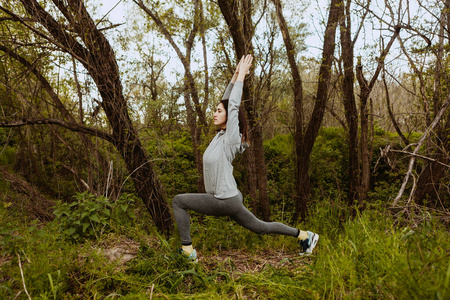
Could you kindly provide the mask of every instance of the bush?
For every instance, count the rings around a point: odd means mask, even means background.
[[[56,217],[56,222],[58,222],[60,234],[70,240],[78,241],[84,239],[99,239],[101,235],[111,229],[111,221],[115,221],[120,222],[121,219],[131,219],[129,206],[134,204],[134,200],[129,194],[123,194],[116,202],[111,203],[108,198],[102,196],[97,197],[87,192],[75,195],[76,201],[71,203],[64,203],[58,200],[54,213]]]
[[[348,184],[348,145],[345,131],[341,128],[330,127],[320,129],[319,135],[316,139],[310,158],[310,168],[311,184],[316,197],[324,198],[345,198]]]

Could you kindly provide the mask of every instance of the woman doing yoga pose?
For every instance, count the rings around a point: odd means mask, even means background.
[[[309,231],[304,231],[276,222],[264,222],[255,217],[243,204],[243,197],[237,187],[233,174],[232,162],[236,154],[241,153],[248,147],[247,132],[245,115],[240,105],[245,76],[249,72],[253,58],[250,54],[241,59],[221,101],[218,105],[214,117],[214,125],[218,126],[220,130],[210,143],[203,155],[203,163],[204,181],[206,193],[181,194],[174,197],[172,205],[182,244],[182,253],[193,261],[197,261],[197,254],[192,245],[190,233],[190,218],[187,210],[192,210],[203,214],[215,216],[228,216],[240,225],[258,234],[278,234],[291,236],[300,239],[300,254],[310,254],[317,243],[319,235]]]

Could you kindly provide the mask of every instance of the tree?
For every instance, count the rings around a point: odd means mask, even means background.
[[[81,124],[64,122],[60,120],[47,119],[45,120],[27,119],[3,122],[1,126],[19,126],[45,123],[61,125],[69,129],[90,132],[111,142],[123,158],[138,195],[143,201],[158,229],[164,232],[169,232],[172,227],[171,216],[166,202],[164,189],[158,179],[151,162],[137,135],[129,116],[127,103],[124,98],[119,71],[114,52],[106,38],[89,14],[82,1],[76,0],[69,0],[65,2],[57,0],[52,1],[64,18],[57,20],[35,0],[20,0],[27,15],[19,16],[5,8],[1,7],[4,12],[30,29],[36,36],[44,38],[60,50],[69,54],[82,64],[94,81],[102,98],[101,105],[108,119],[111,129],[111,133],[107,133],[96,130],[90,130]]]
[[[380,51],[380,55],[377,58],[377,66],[370,81],[366,80],[362,68],[361,58],[358,59],[358,63],[356,67],[356,77],[359,83],[360,89],[359,99],[360,107],[358,117],[358,112],[354,90],[354,81],[355,77],[354,64],[354,47],[365,20],[368,13],[371,2],[370,0],[364,5],[364,13],[361,18],[358,28],[354,37],[352,39],[351,10],[352,0],[348,0],[341,6],[340,29],[341,49],[343,66],[342,85],[343,98],[348,131],[349,155],[349,179],[348,204],[353,205],[358,203],[361,208],[367,199],[368,194],[370,187],[370,168],[372,148],[369,139],[369,110],[368,105],[369,97],[378,79],[379,74],[383,68],[385,60],[394,42],[397,38],[400,32],[401,27],[393,24],[393,32],[387,45]],[[358,118],[360,121],[360,141],[358,144]],[[382,39],[380,45],[385,46]]]
[[[447,179],[450,147],[449,133],[450,129],[450,114],[446,111],[449,104],[448,87],[447,69],[444,62],[448,61],[447,52],[445,48],[446,40],[450,42],[449,30],[450,10],[450,1],[437,1],[435,6],[426,6],[420,2],[419,7],[425,13],[425,17],[434,21],[425,26],[421,23],[416,24],[410,22],[402,26],[413,36],[417,36],[419,40],[413,38],[413,46],[407,47],[405,39],[398,37],[402,51],[408,60],[415,78],[418,82],[417,94],[426,118],[425,132],[412,154],[410,161],[409,168],[402,186],[393,203],[397,205],[405,189],[409,178],[412,174],[412,168],[419,151],[421,143],[427,142],[425,164],[411,190],[408,202],[414,200],[419,204],[425,204],[427,200],[436,200],[429,203],[435,206],[445,206],[439,192],[441,188],[441,181]],[[428,66],[426,59],[421,64],[417,57],[426,57],[431,54],[434,58]],[[433,39],[438,41],[433,45]],[[405,149],[412,146],[408,145]]]
[[[327,100],[328,100],[328,88],[331,77],[331,68],[335,45],[335,39],[338,17],[339,1],[331,1],[329,15],[325,32],[322,60],[318,76],[318,84],[313,111],[307,126],[304,126],[305,112],[304,113],[303,86],[298,64],[295,59],[297,52],[291,39],[287,24],[282,11],[282,5],[280,0],[271,0],[275,6],[278,23],[282,33],[292,77],[293,82],[294,100],[294,123],[295,163],[295,184],[296,188],[295,199],[295,212],[294,219],[297,219],[300,215],[303,219],[306,215],[311,190],[308,171],[309,169],[309,158],[316,138],[323,119]]]

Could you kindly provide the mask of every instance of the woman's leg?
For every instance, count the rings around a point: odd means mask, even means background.
[[[260,220],[255,216],[243,205],[242,205],[238,212],[230,217],[240,225],[256,233],[261,234],[277,234],[290,236],[294,237],[298,237],[300,232],[299,229],[291,227],[281,223],[277,222],[267,222]]]
[[[278,222],[267,222],[257,219],[243,204],[243,198],[240,192],[237,196],[226,199],[218,199],[210,194],[185,194],[177,195],[173,200],[173,208],[181,239],[183,245],[191,245],[190,228],[190,219],[187,208],[207,215],[220,216],[229,216],[240,225],[258,234],[278,234],[296,237],[303,242],[301,254],[307,254],[311,253],[317,243],[319,236],[311,232],[302,232],[298,229],[286,225]],[[306,233],[307,237],[303,238],[300,233]]]
[[[187,245],[191,245],[190,226],[190,218],[187,209],[192,210],[203,214],[215,216],[230,216],[234,214],[239,207],[239,198],[234,197],[226,199],[217,199],[211,194],[206,194],[195,193],[191,194],[182,194],[175,196],[172,203],[174,214],[178,228],[182,244]]]
[[[239,195],[241,200],[239,209],[230,217],[240,225],[256,233],[261,234],[278,234],[296,237],[300,240],[300,245],[301,249],[299,255],[307,255],[311,254],[317,243],[319,238],[319,235],[309,231],[301,231],[297,229],[278,222],[265,222],[260,220],[253,215],[242,203],[242,197],[243,196]]]

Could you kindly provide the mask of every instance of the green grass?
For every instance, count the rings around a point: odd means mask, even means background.
[[[214,218],[204,217],[201,225],[194,215],[192,230],[194,243],[202,258],[199,264],[193,265],[185,261],[177,252],[179,241],[176,235],[168,239],[161,237],[145,221],[145,215],[134,218],[133,224],[111,224],[112,229],[98,240],[89,240],[82,243],[71,242],[61,237],[57,222],[43,224],[23,218],[10,206],[0,203],[1,252],[0,259],[0,299],[28,299],[25,293],[24,282],[31,299],[151,299],[224,299],[372,299],[448,299],[450,295],[449,285],[450,275],[450,242],[448,230],[430,215],[418,227],[394,226],[394,221],[387,212],[380,208],[371,208],[351,219],[347,218],[345,208],[338,202],[324,201],[311,208],[313,217],[298,226],[320,233],[320,240],[313,256],[306,258],[295,257],[298,247],[294,238],[274,236],[259,236],[242,228],[225,218]],[[285,259],[280,257],[281,264],[268,263],[255,272],[249,270],[242,272],[237,266],[236,257],[215,261],[214,257],[228,251],[241,254],[249,260],[264,259],[270,249],[281,249],[292,254]],[[135,258],[124,264],[106,259],[103,249],[124,241],[132,241],[139,246]],[[19,265],[19,257],[24,277],[23,281]],[[143,214],[139,208],[136,213]]]

